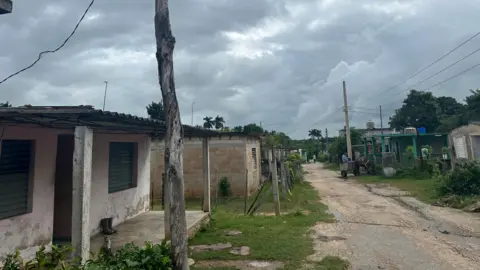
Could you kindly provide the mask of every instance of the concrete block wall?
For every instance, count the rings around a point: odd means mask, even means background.
[[[219,138],[210,139],[210,166],[211,188],[212,199],[214,198],[221,178],[227,177],[231,186],[233,196],[244,196],[246,188],[246,177],[248,180],[248,191],[249,195],[257,190],[260,177],[260,169],[259,142],[247,142],[247,138],[226,136]],[[203,159],[202,140],[198,138],[186,138],[184,146],[184,170],[185,192],[186,198],[203,198]],[[153,197],[155,204],[161,204],[162,186],[162,174],[164,171],[164,141],[155,141],[152,143],[151,164],[151,176]],[[257,145],[257,170],[253,170],[251,148]],[[248,178],[246,175],[246,169],[248,169]]]

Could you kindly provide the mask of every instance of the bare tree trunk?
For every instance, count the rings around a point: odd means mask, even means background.
[[[189,269],[188,260],[187,231],[185,211],[184,192],[183,157],[183,145],[182,128],[178,103],[176,95],[173,68],[173,52],[175,43],[175,39],[172,34],[169,15],[168,0],[156,0],[155,5],[155,20],[154,18],[156,42],[157,46],[156,56],[158,64],[159,82],[161,87],[167,127],[165,139],[165,176],[168,183],[166,195],[169,200],[172,253],[173,268],[180,270]]]

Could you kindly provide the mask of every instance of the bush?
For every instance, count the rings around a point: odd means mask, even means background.
[[[454,169],[443,176],[437,176],[437,188],[441,196],[442,195],[448,195],[471,196],[475,196],[480,195],[480,163],[475,161],[469,161],[462,164],[457,164]]]
[[[100,252],[97,256],[82,265],[77,264],[78,260],[70,261],[67,260],[72,249],[69,247],[64,247],[52,246],[52,250],[47,252],[45,247],[41,247],[37,252],[35,258],[29,261],[24,262],[18,251],[13,254],[7,255],[3,262],[4,266],[4,270],[52,270],[56,269],[77,270],[100,270],[109,269],[113,270],[130,269],[134,270],[147,269],[156,269],[167,270],[172,269],[172,263],[170,257],[170,248],[165,244],[154,244],[146,243],[145,247],[141,248],[132,244],[127,244],[117,251],[110,253]]]
[[[319,154],[318,159],[319,162],[327,162],[328,158],[325,154]]]
[[[232,192],[231,191],[231,187],[229,182],[228,177],[225,176],[220,179],[219,188],[221,198],[222,197],[228,197],[230,196]]]

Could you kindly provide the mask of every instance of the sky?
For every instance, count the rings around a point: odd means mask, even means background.
[[[176,38],[174,61],[176,87],[183,124],[191,124],[193,103],[193,123],[202,125],[204,116],[223,116],[229,126],[257,123],[270,130],[282,131],[294,138],[306,138],[309,129],[329,129],[329,136],[336,135],[344,125],[342,81],[346,80],[351,126],[362,128],[369,119],[380,125],[378,106],[382,105],[384,126],[388,125],[388,118],[399,105],[411,87],[480,47],[480,35],[475,38],[422,73],[392,89],[396,85],[480,31],[480,0],[183,0],[169,0],[172,32]],[[0,102],[8,101],[15,105],[91,105],[102,109],[105,81],[109,83],[105,109],[147,117],[145,105],[161,99],[155,55],[154,23],[154,0],[96,0],[75,34],[60,51],[44,56],[34,67],[0,84]],[[70,33],[91,0],[14,0],[14,13],[0,16],[0,80],[33,62],[40,51],[57,48]],[[461,100],[473,89],[480,88],[480,67],[437,86],[432,86],[480,62],[480,51],[438,75],[418,85],[414,89],[431,91],[436,95],[448,95]]]

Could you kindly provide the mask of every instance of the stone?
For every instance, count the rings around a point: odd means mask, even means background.
[[[236,236],[242,234],[242,232],[237,230],[233,230],[229,231],[225,234],[228,236]]]
[[[195,264],[195,262],[192,258],[188,258],[188,262],[189,266],[191,266]]]
[[[190,246],[190,249],[195,252],[208,251],[216,251],[230,248],[233,246],[229,243],[216,243],[218,244],[206,245],[198,245]]]
[[[475,203],[466,207],[464,210],[468,212],[476,212],[476,213],[480,212],[480,201],[479,201]]]
[[[250,254],[250,248],[247,246],[242,246],[240,247],[236,247],[231,249],[230,253],[236,255],[246,256]]]

